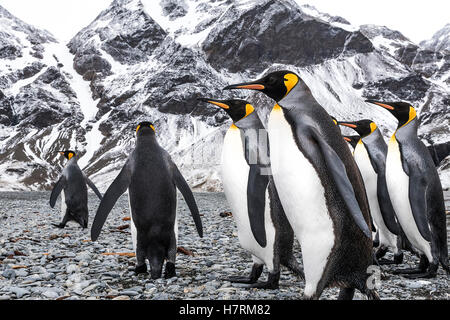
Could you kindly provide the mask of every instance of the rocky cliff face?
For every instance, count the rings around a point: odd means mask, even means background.
[[[197,101],[200,96],[223,97],[248,97],[253,103],[264,120],[273,102],[257,93],[222,92],[222,88],[229,83],[258,77],[264,72],[285,68],[297,71],[310,87],[318,101],[336,118],[356,120],[367,116],[377,121],[387,137],[394,130],[395,122],[387,113],[364,104],[364,98],[408,100],[418,109],[422,123],[420,134],[438,163],[449,155],[449,52],[416,45],[398,32],[377,26],[352,27],[345,19],[324,14],[309,6],[300,6],[289,0],[238,1],[174,0],[115,0],[67,44],[59,43],[49,33],[32,28],[1,9],[0,23],[5,26],[0,33],[0,154],[1,189],[30,189],[49,188],[59,173],[63,161],[54,151],[68,146],[79,151],[80,164],[100,188],[105,189],[117,174],[134,143],[134,129],[137,122],[148,118],[154,122],[161,145],[169,151],[193,187],[204,190],[221,190],[219,166],[223,134],[230,122],[222,112]],[[448,157],[440,168],[444,183],[450,187]]]
[[[423,41],[419,44],[423,47],[429,50],[437,52],[442,51],[450,51],[450,23],[448,23],[441,29],[436,32],[431,39]]]

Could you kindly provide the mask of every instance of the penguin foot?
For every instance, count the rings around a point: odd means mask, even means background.
[[[403,252],[398,252],[400,253],[394,254],[394,263],[397,264],[401,264],[403,261],[403,256],[404,258]]]
[[[279,289],[279,283],[273,283],[268,281],[266,282],[257,282],[252,284],[242,285],[237,287],[250,288],[267,289],[271,290],[275,289]]]
[[[352,300],[355,292],[355,288],[341,288],[337,300]]]
[[[275,272],[277,273],[269,273],[268,280],[265,282],[257,282],[245,285],[240,286],[242,287],[249,288],[270,289],[277,289],[279,288],[279,284],[280,272]]]
[[[147,272],[147,266],[144,262],[144,264],[139,266],[137,265],[134,270],[136,274],[146,274]]]
[[[397,275],[406,275],[419,274],[424,272],[424,270],[420,268],[407,268],[403,269],[396,269],[392,271],[392,274]]]
[[[409,279],[431,278],[435,278],[437,276],[438,264],[432,263],[431,263],[425,272],[410,274],[406,274],[402,276]]]
[[[164,278],[168,279],[169,278],[176,277],[175,264],[171,262],[167,262],[166,265],[164,273]]]
[[[437,273],[427,272],[423,273],[413,274],[407,274],[401,275],[405,278],[410,279],[418,279],[435,278],[437,275]]]
[[[253,279],[250,277],[235,276],[231,276],[231,277],[221,279],[224,281],[228,281],[234,283],[251,284],[255,283],[258,280]]]
[[[58,224],[52,223],[52,225],[58,228],[63,229],[65,226],[65,224],[60,223]]]
[[[256,283],[260,276],[263,270],[264,265],[257,264],[253,264],[250,276],[249,277],[235,276],[223,279],[224,281],[228,281],[234,283],[252,284]]]

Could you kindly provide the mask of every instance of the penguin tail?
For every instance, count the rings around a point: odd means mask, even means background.
[[[303,280],[305,279],[305,277],[303,269],[297,261],[294,256],[291,255],[290,257],[285,260],[282,264],[291,271],[297,275]]]

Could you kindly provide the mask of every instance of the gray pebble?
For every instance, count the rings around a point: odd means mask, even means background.
[[[10,290],[10,292],[15,294],[18,299],[22,298],[25,295],[29,295],[30,293],[31,292],[26,289],[18,287],[11,287]]]
[[[16,278],[16,274],[15,270],[11,269],[7,269],[3,271],[2,276],[8,279],[14,279]]]

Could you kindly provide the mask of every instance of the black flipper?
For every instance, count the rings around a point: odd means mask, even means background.
[[[94,192],[98,197],[101,201],[103,197],[102,196],[100,192],[91,180],[83,173],[83,175],[85,179],[85,181],[87,184]]]
[[[315,128],[309,127],[312,136],[319,146],[328,169],[335,182],[339,192],[347,206],[348,209],[353,219],[357,225],[369,239],[372,239],[372,235],[369,227],[362,213],[355,195],[353,187],[347,175],[346,169],[344,164],[338,155],[320,135]]]
[[[51,208],[53,208],[59,195],[66,185],[66,180],[64,176],[61,176],[57,182],[56,183],[51,193],[50,198],[50,204]]]
[[[97,210],[91,229],[91,237],[92,241],[97,240],[103,226],[111,210],[118,199],[127,189],[130,183],[131,179],[131,170],[127,161],[119,174],[110,186],[106,192]]]
[[[409,198],[410,204],[414,219],[420,233],[425,240],[431,241],[431,232],[429,227],[427,218],[426,195],[427,188],[426,181],[422,178],[415,178],[414,176],[410,176],[409,187]]]
[[[269,180],[267,175],[262,175],[260,166],[255,164],[251,164],[250,167],[247,185],[247,203],[250,225],[253,235],[260,246],[265,247],[267,243],[265,228],[265,208],[266,192]]]
[[[203,233],[202,224],[198,208],[194,197],[192,191],[177,167],[174,163],[172,163],[173,167],[173,174],[174,182],[177,187],[180,191],[184,198],[189,208],[195,224],[198,233],[201,238],[203,237]]]
[[[382,173],[378,173],[377,178],[377,192],[378,202],[380,206],[380,210],[383,218],[384,223],[390,232],[396,235],[400,234],[399,226],[396,220],[396,215],[390,199],[387,187],[386,178],[384,172]]]

